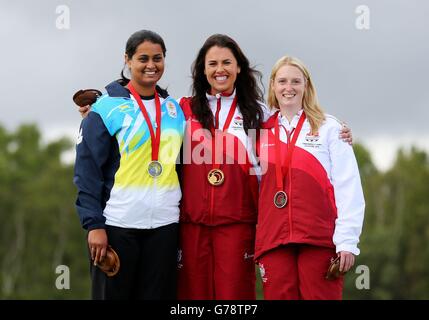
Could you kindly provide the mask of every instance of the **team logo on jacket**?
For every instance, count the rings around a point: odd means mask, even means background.
[[[81,143],[83,139],[82,128],[80,128],[77,139],[76,144],[77,145]]]
[[[170,117],[175,118],[177,118],[177,113],[176,106],[173,102],[169,101],[166,105],[167,111]]]
[[[232,128],[236,129],[240,129],[243,128],[243,118],[239,116],[236,116],[233,120]]]
[[[320,137],[317,131],[313,136],[311,133],[308,133],[305,137],[305,141],[303,144],[307,147],[318,148],[322,145],[319,142]]]
[[[315,135],[310,135],[312,134],[308,133],[305,138],[306,141],[309,142],[316,142],[318,141],[320,137],[319,136],[317,132]]]

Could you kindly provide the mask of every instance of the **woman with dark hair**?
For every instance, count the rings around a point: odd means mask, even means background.
[[[193,97],[181,99],[180,104],[187,119],[185,154],[193,154],[189,162],[185,157],[182,169],[182,191],[179,263],[179,279],[178,298],[183,299],[255,299],[255,266],[253,260],[255,229],[257,214],[258,179],[251,169],[257,167],[257,163],[248,134],[251,129],[258,129],[264,116],[262,107],[263,95],[257,81],[262,78],[260,73],[251,67],[248,60],[236,42],[228,36],[217,34],[208,38],[200,50],[192,67],[193,83]],[[205,162],[201,163],[196,155],[198,149],[205,153]],[[228,141],[232,147],[228,148]]]
[[[133,34],[127,41],[125,53],[125,63],[131,74],[130,81],[122,75],[122,81],[110,83],[106,88],[107,92],[98,99],[87,116],[82,122],[77,147],[74,181],[78,189],[77,208],[82,226],[88,231],[88,245],[91,263],[92,299],[176,299],[176,263],[177,259],[179,207],[181,192],[175,165],[182,144],[185,121],[183,113],[176,101],[156,85],[164,72],[165,44],[161,37],[152,31],[142,30]],[[121,264],[115,264],[115,270],[107,270],[103,266],[111,247],[116,252]]]
[[[205,129],[210,129],[213,119],[213,114],[209,107],[207,93],[214,95],[218,93],[232,94],[229,89],[236,89],[237,97],[237,104],[243,116],[243,125],[245,130],[258,128],[263,115],[261,105],[263,98],[263,93],[257,82],[262,80],[262,74],[251,67],[249,61],[235,41],[226,35],[215,34],[208,38],[199,52],[192,68],[193,86],[192,109],[193,113]],[[225,68],[232,65],[237,68],[236,73],[234,71],[229,73],[226,80],[219,80],[214,76],[219,76],[218,67],[216,63],[216,58],[211,61],[206,61],[206,55],[210,51],[212,57],[216,57],[223,51],[224,53],[231,52],[236,62],[231,61],[226,64]]]

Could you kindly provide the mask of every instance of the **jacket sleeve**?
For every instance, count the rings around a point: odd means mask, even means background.
[[[78,191],[76,206],[82,227],[88,230],[105,228],[105,218],[103,215],[104,206],[103,202],[104,184],[104,179],[103,168],[109,157],[112,142],[112,138],[98,113],[90,112],[87,118],[82,121],[76,148],[76,158],[74,174],[74,183],[77,187]]]
[[[334,189],[336,208],[337,206],[337,216],[333,238],[337,253],[341,251],[349,251],[358,256],[360,252],[357,246],[362,229],[364,216],[365,204],[358,166],[352,147],[347,143],[343,142],[339,137],[340,125],[332,129],[330,134],[329,149],[331,164],[331,179]]]

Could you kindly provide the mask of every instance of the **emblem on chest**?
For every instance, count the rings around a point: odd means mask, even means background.
[[[240,116],[236,116],[233,120],[233,122],[231,126],[231,128],[236,129],[242,129],[243,127],[243,118]]]
[[[321,145],[320,141],[319,143],[320,137],[317,131],[315,134],[308,133],[305,137],[305,139],[304,146],[314,148],[319,148]]]

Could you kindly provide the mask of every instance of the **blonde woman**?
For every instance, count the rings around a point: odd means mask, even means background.
[[[303,63],[296,58],[284,56],[274,66],[270,78],[268,104],[278,110],[265,124],[261,134],[259,148],[261,163],[266,169],[266,173],[262,176],[259,198],[259,211],[256,243],[255,258],[260,267],[263,283],[265,299],[342,299],[343,276],[328,281],[325,276],[332,259],[339,257],[341,272],[346,272],[353,266],[355,258],[359,253],[358,244],[363,222],[365,204],[361,184],[358,168],[352,147],[338,137],[342,127],[341,123],[335,118],[324,113],[319,105],[310,75]]]

